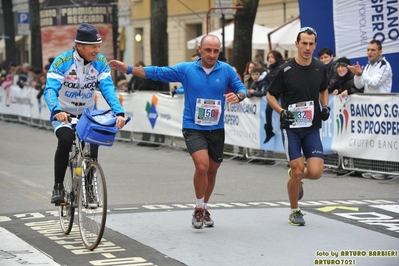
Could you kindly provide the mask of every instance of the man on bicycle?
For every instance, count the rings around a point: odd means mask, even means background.
[[[51,118],[53,127],[55,134],[58,139],[58,145],[55,153],[54,166],[55,181],[54,188],[50,202],[59,205],[64,202],[64,193],[63,182],[69,158],[69,153],[74,139],[74,135],[71,126],[68,122],[68,117],[80,117],[85,108],[93,109],[95,103],[94,100],[95,89],[98,87],[107,102],[113,111],[117,116],[116,126],[119,130],[125,125],[126,119],[124,116],[124,111],[115,93],[115,89],[110,70],[107,60],[104,55],[100,54],[100,48],[102,40],[97,28],[89,24],[81,24],[77,29],[74,48],[58,56],[52,63],[48,72],[44,95],[47,105],[55,120]],[[97,158],[98,145],[91,152],[92,158]]]

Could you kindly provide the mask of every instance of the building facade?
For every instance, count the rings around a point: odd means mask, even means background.
[[[188,49],[186,45],[188,41],[208,32],[221,28],[222,24],[221,14],[216,14],[217,10],[211,10],[207,21],[207,14],[210,9],[219,6],[217,2],[223,2],[224,6],[230,2],[235,6],[240,0],[223,1],[219,0],[202,0],[198,1],[188,0],[167,0],[168,18],[167,24],[169,55],[169,65],[173,65],[183,61],[189,61],[191,57],[196,51],[196,49]],[[120,46],[123,50],[123,61],[132,65],[138,61],[143,61],[146,65],[151,65],[150,36],[151,0],[119,0],[119,23],[121,36],[120,41]],[[271,28],[277,27],[299,16],[299,8],[297,0],[259,0],[258,9],[254,23]],[[234,19],[233,14],[224,14],[226,24]],[[265,46],[264,50],[254,50],[253,55],[259,52],[265,54],[268,52],[269,48]],[[226,49],[226,57],[229,58],[232,53],[232,49]],[[292,56],[292,51],[287,55]],[[294,42],[296,36],[292,36]]]

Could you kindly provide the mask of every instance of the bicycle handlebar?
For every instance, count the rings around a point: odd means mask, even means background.
[[[68,117],[68,122],[72,124],[72,125],[76,125],[78,123],[79,119],[75,117]],[[125,125],[130,121],[131,121],[131,117],[129,116],[125,118],[127,119],[126,120]],[[56,121],[57,121],[56,117],[54,116],[53,115],[53,120]]]

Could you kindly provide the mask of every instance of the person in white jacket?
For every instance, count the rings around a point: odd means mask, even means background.
[[[391,93],[392,85],[392,71],[391,67],[389,63],[382,55],[382,43],[378,40],[371,40],[368,45],[367,49],[368,63],[365,67],[360,66],[358,62],[354,65],[347,67],[351,72],[355,74],[354,80],[354,84],[358,90],[364,88],[364,93]]]

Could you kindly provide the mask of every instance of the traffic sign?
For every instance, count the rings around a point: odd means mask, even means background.
[[[18,13],[18,34],[21,35],[27,35],[29,32],[29,13],[25,12],[20,12],[22,13]]]
[[[215,8],[225,7],[229,7],[233,6],[233,1],[231,0],[215,0]],[[215,9],[215,14],[233,14],[233,9]]]

